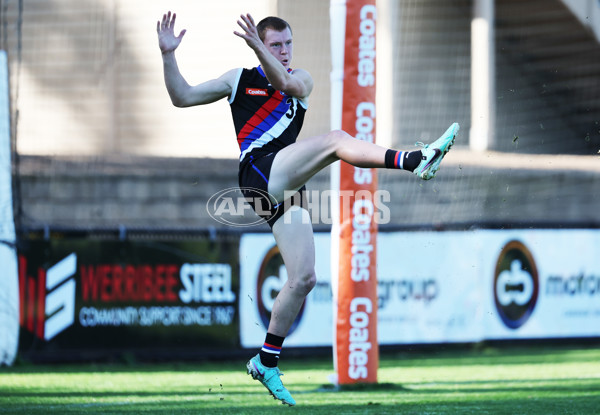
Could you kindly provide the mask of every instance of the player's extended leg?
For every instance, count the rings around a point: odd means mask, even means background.
[[[272,230],[287,271],[288,278],[275,300],[271,313],[271,318],[268,329],[267,339],[279,340],[278,344],[272,345],[266,341],[260,354],[253,357],[247,364],[248,373],[261,382],[275,398],[281,400],[283,404],[295,405],[295,401],[280,380],[281,373],[275,363],[269,367],[264,358],[278,357],[281,346],[305,299],[316,283],[315,269],[315,253],[313,232],[309,214],[306,210],[297,206],[292,206],[274,224]]]
[[[270,172],[268,189],[270,194],[278,201],[283,201],[283,191],[297,190],[319,171],[334,162],[341,159],[358,167],[384,167],[386,148],[354,138],[342,130],[335,130],[326,134],[303,139],[279,151],[274,160]]]
[[[274,160],[271,169],[268,188],[270,194],[278,201],[284,201],[284,191],[294,191],[298,189],[315,174],[330,164],[338,160],[342,160],[357,167],[370,168],[403,168],[413,172],[422,179],[428,180],[434,177],[444,156],[448,152],[452,145],[459,128],[458,124],[454,122],[440,138],[430,145],[419,144],[423,147],[421,151],[407,152],[399,152],[387,149],[372,143],[356,139],[343,131],[339,130],[332,131],[324,135],[303,139],[279,151]]]
[[[293,205],[279,220],[274,223],[272,231],[286,268],[288,279],[275,300],[271,314],[271,318],[268,331],[282,337],[286,336],[306,297],[316,284],[315,265],[315,252],[313,231],[310,216],[307,210]]]

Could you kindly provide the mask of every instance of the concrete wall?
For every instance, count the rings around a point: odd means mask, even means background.
[[[128,228],[191,229],[210,227],[232,229],[215,221],[208,215],[206,204],[209,198],[218,191],[237,186],[237,164],[235,160],[199,159],[116,158],[90,161],[85,165],[60,158],[23,157],[18,165],[21,213],[18,217],[22,228],[62,227],[86,229],[97,228],[116,229],[121,225]],[[600,192],[600,169],[596,157],[511,155],[490,152],[477,157],[466,151],[454,150],[449,153],[436,179],[425,182],[406,172],[379,170],[379,189],[390,192],[390,200],[385,202],[390,211],[390,221],[383,226],[450,226],[469,227],[489,224],[511,226],[522,224],[529,226],[600,226],[597,196]],[[330,187],[328,170],[323,170],[306,185],[311,197],[318,197]],[[329,213],[314,212],[316,226],[327,228]],[[241,230],[267,230],[266,224]]]

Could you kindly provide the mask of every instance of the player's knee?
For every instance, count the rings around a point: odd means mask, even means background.
[[[298,280],[297,287],[299,291],[304,295],[310,293],[315,286],[317,281],[315,272],[313,270],[303,274]]]
[[[351,137],[349,134],[342,130],[331,130],[327,135],[327,137],[331,143],[337,144],[342,141],[346,139]]]
[[[327,143],[328,147],[332,153],[336,153],[338,149],[342,146],[344,141],[348,138],[352,138],[349,134],[342,130],[331,130],[326,136]]]

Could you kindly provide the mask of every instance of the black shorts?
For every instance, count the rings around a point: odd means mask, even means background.
[[[293,196],[278,204],[273,203],[268,196],[268,183],[272,164],[275,157],[276,153],[269,153],[265,155],[257,157],[250,156],[241,163],[238,176],[240,189],[246,200],[252,207],[256,213],[268,223],[271,228],[276,221],[293,205],[303,207],[307,206],[305,199],[306,195],[306,189],[303,185]]]

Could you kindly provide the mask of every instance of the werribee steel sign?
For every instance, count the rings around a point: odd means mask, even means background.
[[[19,292],[21,301],[20,318],[21,331],[20,350],[34,355],[49,352],[56,354],[90,351],[126,350],[150,353],[164,351],[175,348],[193,351],[239,348],[237,298],[239,284],[237,243],[198,241],[115,241],[80,239],[54,239],[47,241],[23,241],[19,254]]]

